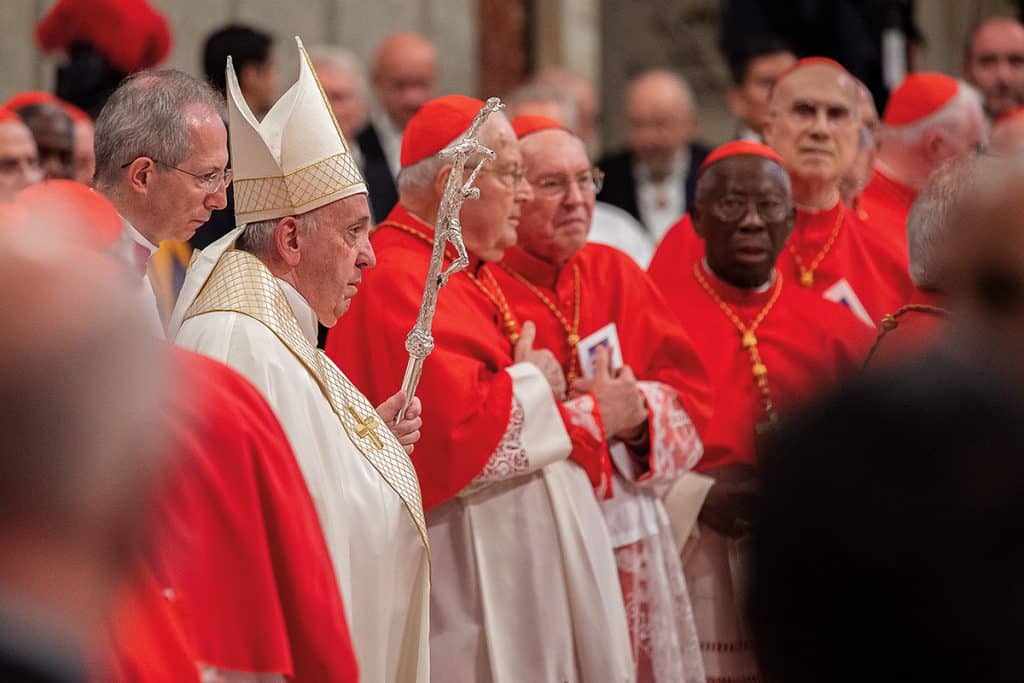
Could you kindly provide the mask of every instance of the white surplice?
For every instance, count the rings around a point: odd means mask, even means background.
[[[316,349],[316,317],[300,293],[274,277],[252,256],[230,248],[239,234],[237,229],[198,255],[192,262],[168,331],[179,345],[209,355],[230,365],[252,381],[274,409],[290,441],[315,504],[341,590],[362,680],[368,683],[424,683],[429,680],[429,611],[430,565],[418,485],[410,460],[383,425],[372,431],[363,424],[376,413],[327,357]],[[239,312],[229,304],[217,304],[214,284],[226,292],[221,299],[253,297],[253,306],[275,312],[285,324],[268,325],[259,312]]]
[[[567,459],[572,446],[546,380],[533,364],[521,363],[506,369],[514,381],[512,415],[504,438],[482,472],[460,495],[427,512],[434,568],[431,614],[431,655],[434,680],[449,683],[517,683],[526,681],[626,683],[636,680],[627,624],[612,546],[589,479],[580,467]]]

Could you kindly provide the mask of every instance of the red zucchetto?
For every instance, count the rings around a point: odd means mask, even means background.
[[[565,125],[554,119],[549,117],[537,115],[521,115],[512,120],[512,126],[516,136],[520,139],[530,134],[544,130],[561,130],[572,133]]]
[[[424,160],[438,153],[468,129],[484,104],[481,100],[460,95],[446,95],[426,102],[409,121],[403,133],[400,158],[401,167],[405,168]]]
[[[702,175],[710,166],[724,159],[737,156],[757,156],[774,161],[782,166],[784,161],[775,151],[766,145],[750,141],[738,140],[721,145],[710,153],[698,169],[698,176]]]
[[[959,80],[943,74],[932,72],[920,72],[907,75],[904,79],[891,93],[883,116],[883,123],[892,126],[905,126],[921,120],[937,112],[953,100],[959,91]]]

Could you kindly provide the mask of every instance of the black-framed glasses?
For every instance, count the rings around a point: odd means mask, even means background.
[[[531,184],[536,194],[553,198],[565,197],[569,192],[571,184],[575,184],[582,195],[595,194],[599,193],[603,186],[604,174],[600,169],[593,167],[572,177],[565,175],[558,175],[542,176]]]
[[[174,170],[192,177],[196,180],[201,188],[208,193],[215,193],[228,186],[232,181],[233,175],[233,171],[229,168],[222,171],[215,171],[204,174],[197,174],[164,162],[152,157],[147,157],[157,164],[169,169]],[[135,159],[121,166],[122,169],[126,168],[132,164]]]
[[[791,208],[789,203],[783,200],[775,198],[756,197],[724,196],[712,204],[712,213],[721,221],[729,223],[738,223],[745,219],[752,207],[765,223],[774,223],[784,220],[787,216]]]

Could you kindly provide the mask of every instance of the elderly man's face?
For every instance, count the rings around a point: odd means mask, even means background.
[[[316,71],[334,115],[344,134],[350,139],[360,132],[365,125],[367,118],[367,108],[363,96],[359,91],[352,75],[346,72],[321,63],[316,65]]]
[[[374,86],[381,106],[397,128],[403,129],[410,119],[423,104],[433,97],[436,87],[436,58],[433,48],[416,38],[410,37],[392,41],[379,57],[374,73]]]
[[[69,179],[73,177],[74,168],[73,163],[74,133],[72,119],[59,108],[53,105],[44,104],[32,107],[24,118],[35,139],[45,179]]]
[[[506,117],[501,112],[490,116],[481,128],[479,137],[482,142],[496,153],[496,159],[488,162],[475,183],[480,190],[480,199],[467,201],[462,208],[462,224],[466,248],[485,261],[500,261],[506,248],[515,244],[523,204],[534,197],[525,176],[524,165],[519,143]]]
[[[528,173],[527,177],[533,192],[533,199],[523,205],[518,231],[517,244],[533,255],[553,263],[563,263],[585,246],[590,227],[596,196],[596,189],[593,170],[582,141],[568,132],[559,130],[546,130],[529,135],[520,142]]]
[[[991,117],[996,118],[1018,105],[1024,103],[1024,27],[1011,20],[989,22],[976,32],[965,69],[965,78],[982,92],[986,109]]]
[[[11,202],[20,190],[43,179],[35,142],[28,128],[19,121],[0,122],[0,202]]]
[[[152,217],[146,237],[155,243],[164,240],[188,240],[210,217],[212,211],[226,207],[226,184],[220,181],[213,183],[204,182],[201,177],[223,173],[228,164],[227,135],[223,122],[214,110],[193,106],[186,114],[192,153],[173,168],[164,165],[163,160],[155,160],[153,183],[147,190],[147,213]]]
[[[665,78],[649,78],[631,88],[627,104],[628,119],[627,124],[629,141],[635,155],[636,160],[657,170],[665,170],[675,155],[680,153],[693,136],[696,129],[695,114],[676,84]]]
[[[765,130],[766,141],[783,159],[789,172],[796,180],[824,184],[837,183],[852,166],[857,152],[861,126],[857,111],[857,86],[850,76],[832,67],[821,65],[811,65],[792,73],[779,83],[771,103],[769,120]]]
[[[332,203],[315,211],[316,229],[309,232],[300,229],[298,235],[300,260],[294,271],[296,289],[305,297],[315,312],[320,323],[331,328],[349,308],[361,281],[362,269],[373,267],[376,263],[375,255],[369,239],[370,213],[366,195],[359,194]]]
[[[785,170],[773,161],[757,156],[738,156],[720,160],[704,173],[711,176],[702,178],[692,216],[696,232],[705,242],[705,254],[710,268],[721,278],[732,285],[743,288],[757,287],[768,281],[778,256],[793,227],[795,209],[787,187]]]

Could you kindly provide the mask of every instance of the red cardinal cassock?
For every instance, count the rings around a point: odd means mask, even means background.
[[[411,456],[420,480],[431,545],[431,667],[436,676],[453,680],[496,681],[488,672],[500,672],[510,680],[627,680],[633,668],[628,631],[611,543],[591,486],[610,493],[611,466],[599,413],[591,395],[561,404],[534,363],[514,361],[512,315],[488,264],[471,254],[468,270],[455,274],[439,293],[433,326],[434,350],[426,360],[417,394],[423,402],[423,435]],[[359,295],[328,337],[325,351],[372,401],[380,402],[400,388],[408,358],[404,341],[418,314],[431,255],[435,227],[398,204],[372,236],[378,266],[364,272]],[[433,156],[467,129],[483,102],[449,95],[426,103],[408,124],[402,142],[403,169]],[[450,244],[444,268],[455,254]]]
[[[865,367],[900,363],[922,356],[936,340],[944,329],[949,312],[943,305],[943,298],[934,293],[917,290],[908,303],[883,319],[878,335],[865,362]]]
[[[197,354],[169,347],[174,375],[179,385],[169,412],[171,475],[159,498],[157,530],[148,564],[152,575],[138,592],[140,600],[153,601],[152,588],[159,587],[166,609],[140,616],[138,605],[125,606],[134,618],[116,630],[117,654],[122,669],[142,673],[142,680],[163,680],[156,674],[166,665],[156,643],[180,653],[179,643],[164,636],[169,630],[167,609],[183,621],[172,633],[182,633],[199,666],[225,671],[279,673],[294,681],[358,681],[358,670],[330,560],[312,502],[285,435],[265,400],[242,376],[221,363]]]

